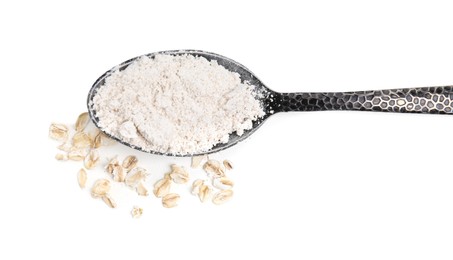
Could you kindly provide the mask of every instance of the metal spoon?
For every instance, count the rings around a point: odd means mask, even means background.
[[[413,88],[398,89],[327,93],[279,93],[268,88],[249,70],[238,62],[217,54],[196,50],[176,50],[152,53],[145,55],[151,58],[158,54],[177,55],[187,54],[204,57],[208,60],[215,60],[230,71],[239,73],[242,80],[254,85],[263,95],[259,98],[266,115],[253,123],[252,129],[245,131],[243,135],[239,136],[234,133],[230,134],[229,143],[219,143],[208,151],[196,154],[184,155],[165,154],[153,151],[148,153],[175,156],[193,156],[218,152],[234,145],[250,136],[272,115],[276,113],[294,111],[315,111],[338,110],[369,111],[435,114],[453,114],[453,86]],[[106,78],[114,71],[124,69],[141,56],[126,61],[111,69],[98,78],[89,92],[87,102],[89,114],[94,124],[98,127],[99,120],[93,107],[92,101],[97,92],[98,88],[104,84]],[[123,144],[138,150],[147,152],[105,132],[104,133],[108,136]]]

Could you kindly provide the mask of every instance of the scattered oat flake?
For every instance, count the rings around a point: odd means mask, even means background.
[[[138,162],[138,160],[136,156],[130,155],[125,158],[122,164],[122,167],[128,172],[136,166]]]
[[[198,195],[199,194],[200,186],[204,184],[204,181],[202,179],[198,179],[193,182],[192,187],[191,193],[194,195]]]
[[[129,187],[134,187],[141,181],[145,181],[147,176],[146,170],[142,168],[136,167],[138,168],[135,168],[128,173],[125,180],[126,185],[131,186]]]
[[[93,145],[92,147],[96,149],[97,148],[101,147],[102,143],[102,133],[100,132],[94,137],[93,141]]]
[[[225,190],[230,189],[234,186],[234,182],[230,179],[226,177],[222,177],[218,178],[213,178],[212,185],[218,189]]]
[[[86,156],[84,160],[84,164],[87,169],[92,169],[99,163],[100,159],[98,151],[95,149],[91,149],[89,153]]]
[[[198,196],[201,202],[206,202],[209,198],[211,194],[211,190],[208,185],[203,184],[199,187],[199,191]]]
[[[122,167],[121,165],[114,165],[113,168],[112,172],[113,180],[117,182],[124,182],[126,177],[126,173]]]
[[[222,165],[221,165],[219,161],[210,159],[212,160],[208,160],[204,165],[203,168],[208,174],[212,174],[217,177],[223,177],[225,174],[225,172]]]
[[[59,153],[55,155],[55,159],[60,161],[64,161],[68,160],[68,158],[66,154],[63,154]]]
[[[132,217],[135,218],[139,218],[141,217],[143,213],[143,209],[139,207],[135,206],[134,206],[131,212]]]
[[[77,148],[87,148],[92,146],[92,141],[89,135],[83,132],[78,132],[74,134],[72,141],[73,146]]]
[[[117,158],[117,156],[116,156],[112,158],[109,162],[105,168],[108,173],[112,175],[113,175],[114,169],[117,166],[119,166],[119,162]]]
[[[183,166],[175,165],[177,164],[172,164],[171,167],[171,171],[172,173],[176,173],[187,174],[187,172]]]
[[[116,143],[115,141],[98,130],[94,136],[83,132],[89,123],[89,115],[85,112],[78,117],[76,124],[76,133],[68,140],[69,132],[68,127],[62,124],[51,124],[49,131],[49,136],[54,139],[64,141],[57,148],[62,151],[67,152],[67,154],[59,153],[55,155],[56,160],[65,161],[63,160],[83,161],[86,169],[93,169],[100,161],[100,157],[97,149],[107,142]],[[206,202],[211,198],[213,203],[217,205],[223,204],[232,198],[234,182],[225,175],[225,171],[229,171],[233,169],[233,164],[228,160],[220,161],[209,159],[208,155],[192,156],[191,167],[196,168],[202,165],[203,170],[208,173],[212,182],[212,186],[202,179],[198,179],[193,182],[190,192],[194,195],[198,196],[201,202]],[[148,196],[149,192],[144,183],[148,174],[144,168],[137,167],[138,161],[137,157],[133,155],[129,155],[120,163],[117,156],[111,159],[105,167],[106,171],[111,174],[114,181],[124,182],[129,186],[135,189],[138,195],[143,196]],[[170,172],[165,174],[163,178],[157,181],[154,185],[153,193],[156,197],[161,198],[163,207],[168,208],[172,208],[177,206],[180,199],[180,195],[175,193],[170,193],[172,182],[183,184],[189,182],[189,174],[183,166],[172,164]],[[97,179],[91,189],[91,193],[94,198],[100,198],[111,208],[118,206],[109,193],[112,185],[108,179]],[[85,188],[87,181],[87,171],[82,167],[77,174],[77,178],[80,188]],[[143,209],[135,205],[131,211],[131,215],[135,218],[140,218],[143,213]],[[213,195],[213,187],[221,190]]]
[[[225,160],[224,159],[223,164],[226,170],[231,170],[233,169],[233,165],[232,165],[231,161],[227,160]]]
[[[105,195],[110,191],[111,185],[110,186],[110,181],[106,179],[98,179],[94,184],[92,188],[91,193],[93,197],[101,197]]]
[[[225,175],[225,168],[222,166],[220,166],[217,171],[215,175],[215,177],[224,177]]]
[[[224,190],[217,193],[213,196],[212,202],[217,205],[223,204],[224,203],[231,199],[233,195],[233,191],[231,190]]]
[[[61,141],[66,141],[68,137],[68,128],[67,126],[62,124],[58,124],[52,123],[49,128],[49,137],[56,140]]]
[[[139,183],[136,188],[137,193],[141,196],[148,196],[149,194],[147,188],[145,187],[143,182],[139,182]]]
[[[116,203],[109,194],[106,194],[102,196],[102,200],[111,208],[116,208]]]
[[[176,206],[177,206],[178,200],[179,202],[180,196],[178,194],[174,193],[169,193],[171,194],[168,194],[163,197],[162,198],[162,205],[166,208],[172,208]]]
[[[178,184],[182,184],[187,183],[189,179],[189,175],[185,173],[171,173],[170,176],[173,181],[174,182]]]
[[[187,183],[189,179],[189,175],[187,171],[186,171],[184,167],[173,164],[171,167],[172,170],[170,174],[171,179],[176,183],[181,184]]]
[[[83,168],[79,170],[77,176],[78,182],[81,189],[85,188],[87,180],[87,174],[86,172]]]
[[[212,160],[208,160],[203,166],[203,169],[207,172],[209,173],[217,171],[217,170],[220,166],[220,162],[216,160],[210,159]]]
[[[164,178],[158,181],[154,184],[154,188],[153,192],[156,197],[160,198],[168,194],[170,190],[171,184],[172,183],[170,179],[164,177]]]
[[[86,152],[82,150],[73,150],[68,153],[68,159],[71,160],[76,161],[80,161],[84,160],[86,156]]]
[[[207,160],[208,156],[206,155],[199,155],[201,156],[196,156],[192,157],[191,162],[191,167],[194,168],[198,168],[202,162]]]
[[[72,149],[73,151],[71,143],[67,142],[63,143],[56,147],[60,150],[66,152],[70,152]]]
[[[75,124],[75,130],[78,132],[83,131],[87,125],[89,121],[89,117],[88,112],[85,112],[79,115]]]

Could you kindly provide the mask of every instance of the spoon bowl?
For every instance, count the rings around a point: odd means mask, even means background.
[[[146,151],[106,132],[99,125],[99,119],[93,105],[93,99],[99,88],[112,73],[118,70],[123,70],[136,60],[143,57],[143,55],[130,59],[109,70],[97,79],[88,93],[87,104],[89,114],[93,122],[104,134],[117,141],[132,148],[148,153],[171,156],[187,157],[213,153],[226,149],[244,140],[252,134],[272,115],[279,112],[302,111],[316,111],[339,110],[395,112],[410,113],[441,114],[453,114],[453,86],[396,89],[346,92],[289,93],[281,93],[273,91],[264,85],[251,71],[241,64],[229,58],[213,53],[197,50],[174,50],[151,53],[144,56],[152,58],[158,54],[175,55],[190,55],[203,57],[210,61],[215,59],[218,64],[230,71],[238,73],[242,81],[254,86],[257,93],[257,97],[265,113],[263,117],[254,121],[251,130],[245,130],[241,136],[231,132],[228,143],[219,143],[207,151],[194,154],[171,154],[154,151]]]

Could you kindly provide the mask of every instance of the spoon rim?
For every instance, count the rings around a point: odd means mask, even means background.
[[[127,60],[111,68],[104,73],[95,81],[91,87],[87,97],[87,106],[90,119],[99,130],[108,137],[122,144],[139,151],[150,154],[161,155],[175,157],[190,157],[206,155],[219,152],[237,144],[246,139],[258,129],[267,118],[269,118],[270,114],[266,112],[264,116],[253,121],[253,126],[250,130],[245,130],[243,135],[239,136],[239,138],[232,142],[222,143],[218,143],[208,150],[203,152],[195,153],[190,153],[180,154],[159,152],[151,150],[146,150],[141,147],[136,146],[106,132],[99,125],[99,120],[93,107],[93,103],[92,101],[98,90],[103,84],[99,84],[113,73],[120,69],[124,69],[139,58],[146,56],[150,58],[163,54],[166,55],[183,55],[185,54],[207,58],[204,55],[212,56],[212,59],[216,58],[227,61],[241,68],[249,73],[251,77],[261,84],[261,88],[270,93],[275,93],[261,82],[247,67],[227,57],[214,53],[201,50],[185,49],[180,50],[172,50],[160,51],[137,56]],[[255,124],[258,120],[259,122]]]

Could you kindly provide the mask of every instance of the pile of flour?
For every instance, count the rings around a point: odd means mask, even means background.
[[[263,116],[264,112],[255,96],[254,87],[246,83],[242,83],[239,74],[229,71],[215,61],[209,61],[205,58],[188,55],[157,55],[153,58],[143,56],[135,61],[122,71],[116,71],[106,78],[105,84],[101,86],[93,100],[93,106],[99,118],[99,127],[108,133],[146,151],[154,151],[164,153],[184,155],[203,152],[208,150],[218,143],[228,143],[229,134],[235,132],[241,136],[245,130],[251,129],[253,121]]]

